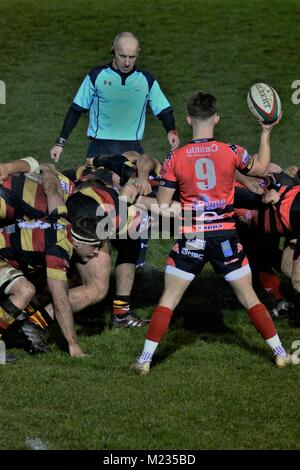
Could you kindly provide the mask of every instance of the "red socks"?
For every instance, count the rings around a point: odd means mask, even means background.
[[[273,337],[277,334],[274,324],[265,306],[261,303],[248,309],[248,313],[250,320],[257,330],[265,340],[269,339]]]
[[[260,272],[258,276],[258,279],[261,285],[264,289],[272,294],[276,301],[277,300],[281,300],[283,299],[283,295],[281,289],[281,284],[280,280],[274,273],[270,272]]]
[[[154,310],[147,333],[146,338],[149,340],[159,343],[161,339],[168,329],[173,312],[172,310],[166,307],[158,305]],[[250,320],[257,330],[261,335],[265,339],[269,339],[273,337],[277,334],[274,324],[265,306],[261,303],[248,309],[248,313]]]
[[[168,329],[169,325],[173,312],[172,310],[166,307],[158,305],[154,310],[152,316],[146,337],[149,340],[159,343],[161,339]]]

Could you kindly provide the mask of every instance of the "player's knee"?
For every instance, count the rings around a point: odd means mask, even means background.
[[[17,288],[17,292],[16,295],[21,296],[24,301],[24,303],[29,303],[35,295],[36,294],[36,290],[33,284],[30,282],[24,277],[17,280],[19,281],[15,287],[15,291]]]

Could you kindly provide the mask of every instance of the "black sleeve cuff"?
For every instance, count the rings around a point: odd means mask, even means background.
[[[175,123],[175,119],[173,114],[173,110],[171,107],[167,107],[169,108],[166,108],[157,115],[158,119],[160,119],[161,120],[166,131],[167,132],[171,131],[176,129]]]
[[[176,189],[177,187],[177,183],[176,181],[172,181],[164,179],[161,179],[159,184],[160,186],[165,187],[171,189]]]
[[[85,113],[89,110],[87,109],[82,107],[73,102],[71,105],[71,108],[73,108],[78,111],[82,113]]]

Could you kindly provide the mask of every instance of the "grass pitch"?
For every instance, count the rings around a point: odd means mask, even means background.
[[[83,360],[69,359],[54,327],[49,333],[52,353],[31,358],[22,350],[13,350],[18,359],[16,364],[0,367],[1,407],[0,449],[24,449],[40,445],[51,450],[92,449],[300,449],[299,418],[300,405],[298,388],[300,365],[277,371],[271,360],[271,353],[248,322],[246,312],[239,307],[225,283],[207,268],[186,294],[175,314],[170,331],[160,346],[150,377],[138,378],[129,371],[129,366],[140,352],[144,337],[144,331],[107,330],[113,283],[107,300],[94,308],[77,316],[77,329],[82,347],[91,355]],[[180,0],[135,1],[107,0],[47,0],[2,0],[0,4],[0,44],[1,48],[0,79],[6,84],[6,105],[0,105],[1,161],[30,155],[47,162],[50,148],[61,127],[67,109],[83,77],[93,66],[110,61],[111,38],[119,31],[132,30],[140,37],[142,50],[137,66],[153,72],[173,104],[182,142],[189,140],[190,131],[185,122],[185,103],[190,94],[199,90],[212,92],[218,97],[222,119],[216,131],[216,138],[244,145],[251,153],[258,149],[259,127],[246,106],[246,92],[253,82],[262,81],[271,84],[281,96],[284,114],[281,124],[272,133],[272,159],[284,166],[299,162],[300,107],[292,103],[292,83],[300,78],[298,55],[300,6],[298,1]],[[172,242],[152,240],[147,261],[155,268],[148,275],[138,272],[133,296],[136,309],[142,316],[149,317],[163,287],[163,265]],[[59,168],[63,169],[83,161],[87,144],[85,133],[87,118],[82,118],[66,146]],[[169,150],[162,125],[149,115],[144,142],[145,150],[161,161]],[[285,345],[291,350],[293,341],[300,338],[299,330],[288,318],[278,322],[278,329]]]

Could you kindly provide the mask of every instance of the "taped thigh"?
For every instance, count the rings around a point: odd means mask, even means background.
[[[6,262],[2,259],[0,262],[0,287],[1,291],[8,295],[13,285],[19,277],[24,277],[24,275],[21,271],[16,269],[11,266]]]

